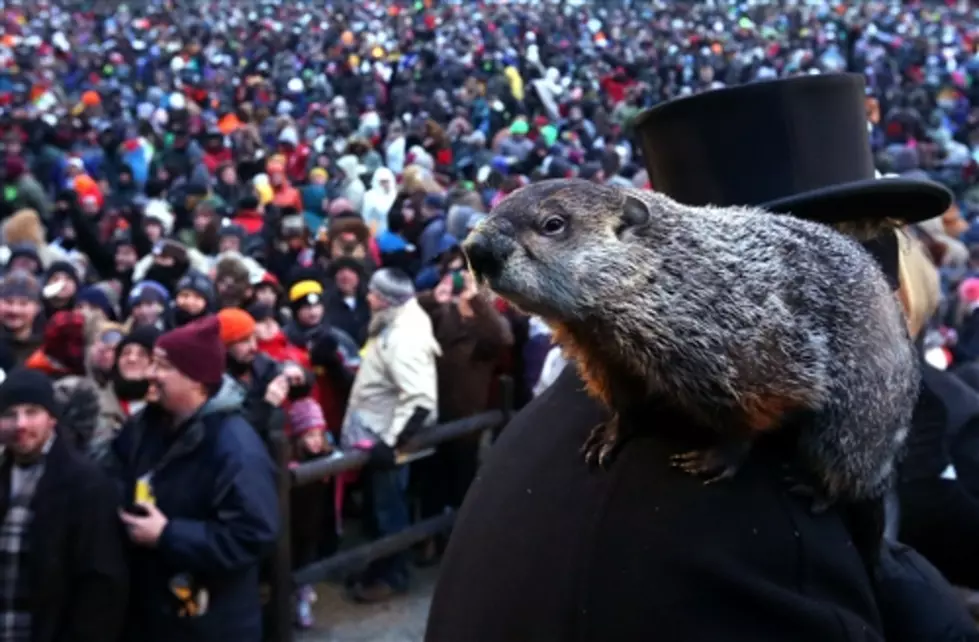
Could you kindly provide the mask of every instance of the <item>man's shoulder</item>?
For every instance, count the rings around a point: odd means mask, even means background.
[[[218,457],[234,459],[268,458],[267,449],[254,429],[239,409],[228,410],[206,417],[205,422],[209,427],[210,440]]]

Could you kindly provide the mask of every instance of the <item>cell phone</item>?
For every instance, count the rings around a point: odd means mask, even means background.
[[[452,275],[452,291],[453,295],[458,295],[464,290],[465,286],[465,281],[463,275],[461,271],[455,271]]]

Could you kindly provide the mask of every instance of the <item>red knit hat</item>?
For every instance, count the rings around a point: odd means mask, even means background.
[[[156,347],[165,352],[167,360],[181,373],[192,380],[208,386],[216,386],[220,384],[226,367],[226,351],[220,335],[220,325],[216,316],[210,315],[163,334],[156,342]]]

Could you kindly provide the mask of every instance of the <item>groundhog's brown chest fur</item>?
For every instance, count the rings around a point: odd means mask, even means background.
[[[610,409],[619,410],[642,403],[652,392],[646,366],[637,361],[629,362],[629,353],[623,352],[617,361],[611,354],[616,343],[614,339],[601,341],[590,337],[584,332],[574,332],[565,325],[552,322],[553,339],[561,346],[566,357],[575,362],[588,394],[599,400]],[[740,404],[733,414],[724,417],[726,430],[749,433],[760,433],[777,428],[784,417],[793,411],[804,407],[810,401],[801,390],[797,397],[789,397],[784,394],[766,393],[745,391],[740,400]],[[688,405],[683,397],[670,400],[687,410],[694,417],[703,417],[695,401]]]

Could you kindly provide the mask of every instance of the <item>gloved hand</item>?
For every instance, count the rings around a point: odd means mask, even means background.
[[[404,446],[417,434],[424,428],[425,422],[431,414],[429,410],[419,407],[415,407],[412,415],[406,423],[398,437],[397,444],[398,447]]]

